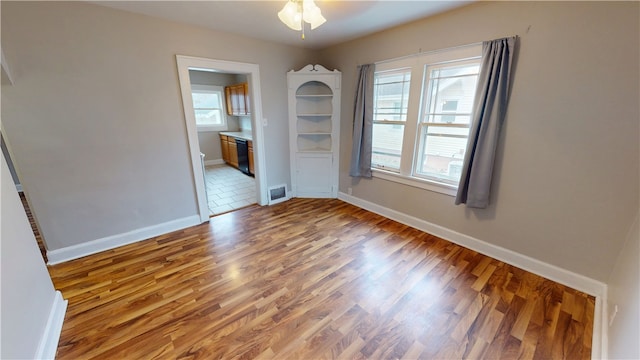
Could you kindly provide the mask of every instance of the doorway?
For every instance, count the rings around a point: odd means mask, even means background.
[[[192,97],[192,86],[189,71],[193,70],[226,74],[235,74],[246,76],[249,96],[251,103],[251,113],[248,117],[251,124],[251,135],[253,140],[255,188],[255,202],[261,205],[266,205],[267,201],[266,186],[266,177],[264,173],[265,158],[264,153],[264,138],[262,124],[262,113],[259,68],[257,64],[242,63],[177,55],[178,72],[180,84],[188,138],[195,190],[200,218],[202,222],[208,221],[210,214],[209,201],[207,197],[207,189],[205,177],[206,172],[205,161],[201,156],[200,147]]]
[[[211,216],[217,215],[257,203],[255,179],[252,121],[249,103],[247,75],[243,74],[236,74],[189,69],[189,75],[199,147],[204,163],[204,175],[208,206]]]
[[[35,238],[39,249],[45,263],[47,263],[46,246],[39,230],[39,226],[29,204],[27,196],[23,190],[22,185],[19,178],[11,156],[11,152],[2,132],[0,132],[0,145],[2,153],[7,163],[9,170],[25,212]]]
[[[257,203],[255,179],[228,164],[217,164],[215,165],[205,165],[205,179],[207,191],[208,204],[211,216],[213,216],[236,210]]]

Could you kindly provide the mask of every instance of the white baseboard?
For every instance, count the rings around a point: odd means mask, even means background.
[[[608,315],[608,297],[606,292],[601,296],[596,296],[592,340],[592,352],[591,359],[608,359],[608,330],[609,326]]]
[[[606,292],[606,284],[567,270],[492,244],[435,224],[414,217],[344,193],[339,193],[338,198],[354,205],[431,234],[504,262],[539,275],[572,288],[594,296],[603,296]]]
[[[127,232],[110,236],[103,238],[47,252],[48,265],[52,265],[90,255],[154,237],[200,224],[200,215],[191,216]]]
[[[219,165],[224,164],[224,160],[222,159],[215,159],[211,160],[205,160],[204,163],[205,166]]]
[[[55,359],[57,349],[64,320],[68,303],[68,301],[64,300],[60,291],[56,291],[53,305],[50,312],[45,330],[35,355],[34,359]]]
[[[593,332],[592,359],[602,359],[607,357],[607,308],[606,303],[607,285],[601,282],[559,267],[472,237],[455,231],[374,203],[340,192],[338,198],[351,204],[420,230],[491,257],[585,293],[596,297]]]

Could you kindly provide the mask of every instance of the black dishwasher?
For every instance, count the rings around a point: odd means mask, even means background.
[[[248,175],[250,175],[249,170],[248,148],[247,141],[243,139],[235,138],[235,141],[237,146],[238,166],[239,170]]]

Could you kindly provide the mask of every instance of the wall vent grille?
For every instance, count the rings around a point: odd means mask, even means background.
[[[289,199],[286,189],[286,185],[278,185],[269,188],[269,205],[271,205],[279,203],[285,201]]]

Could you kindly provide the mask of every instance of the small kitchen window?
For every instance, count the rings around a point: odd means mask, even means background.
[[[218,131],[227,130],[227,123],[224,96],[224,88],[220,86],[202,85],[192,85],[192,96],[195,120],[196,120],[196,126],[198,131]]]

